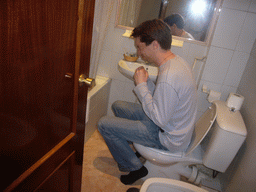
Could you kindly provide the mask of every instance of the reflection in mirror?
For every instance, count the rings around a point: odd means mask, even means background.
[[[217,15],[219,11],[222,0],[119,0],[118,12],[117,17],[116,23],[117,27],[128,29],[132,29],[141,23],[147,20],[158,18],[163,19],[175,13],[180,14],[184,19],[185,24],[183,30],[187,32],[192,35],[195,40],[202,42],[208,42],[215,23],[217,19]]]

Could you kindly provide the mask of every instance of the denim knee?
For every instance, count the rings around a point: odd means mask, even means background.
[[[122,107],[124,103],[124,101],[118,100],[114,102],[111,107],[114,112],[117,108],[118,109],[122,108]]]
[[[107,116],[102,117],[98,122],[98,125],[97,125],[99,132],[101,132],[105,130],[104,126],[105,128],[104,124],[105,125],[107,120],[108,120]]]

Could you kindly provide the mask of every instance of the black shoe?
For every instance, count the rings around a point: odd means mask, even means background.
[[[135,154],[139,159],[141,156],[141,154],[140,153],[136,151]]]
[[[120,179],[123,184],[128,185],[132,184],[139,179],[146,176],[148,173],[148,172],[147,168],[143,166],[143,167],[138,170],[134,171],[132,171],[127,175],[121,175]]]
[[[130,188],[125,192],[139,192],[140,190],[141,189],[135,188]]]

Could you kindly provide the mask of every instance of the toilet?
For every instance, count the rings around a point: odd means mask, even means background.
[[[200,184],[201,180],[206,178],[208,176],[198,171],[195,165],[201,164],[208,168],[214,170],[214,173],[225,172],[228,167],[246,138],[247,132],[243,119],[239,111],[233,111],[228,107],[227,107],[225,102],[221,101],[213,101],[212,105],[209,108],[196,123],[191,142],[187,150],[183,152],[173,153],[167,151],[146,147],[136,143],[134,143],[134,147],[146,160],[144,165],[149,171],[148,175],[142,179],[155,178],[166,178],[180,180],[181,175],[187,178],[189,182],[196,184]]]
[[[141,187],[140,192],[180,192],[209,192],[206,190],[191,184],[176,180],[171,179],[159,178],[150,178],[145,181]]]

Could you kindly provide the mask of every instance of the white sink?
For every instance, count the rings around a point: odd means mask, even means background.
[[[118,69],[122,75],[123,74],[126,77],[132,80],[133,80],[133,76],[135,71],[138,67],[142,66],[148,71],[149,77],[153,82],[156,82],[157,74],[158,76],[158,67],[150,65],[146,65],[145,63],[141,62],[131,62],[123,60],[120,60],[118,64]]]

